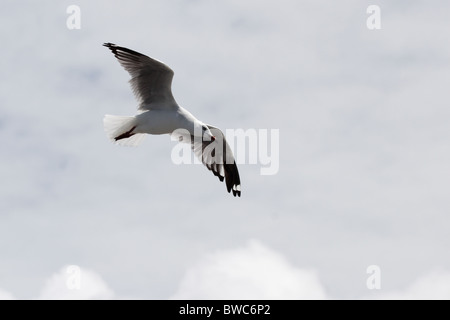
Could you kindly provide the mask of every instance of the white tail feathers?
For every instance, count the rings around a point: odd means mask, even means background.
[[[109,138],[115,143],[119,145],[128,146],[137,146],[142,140],[145,135],[140,133],[134,134],[127,138],[124,138],[117,140],[115,138],[133,129],[136,125],[136,118],[133,116],[123,116],[109,115],[105,115],[103,122],[105,131]]]

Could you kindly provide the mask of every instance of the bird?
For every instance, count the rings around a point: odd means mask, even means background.
[[[109,42],[102,44],[112,52],[120,64],[131,76],[130,82],[132,90],[138,103],[137,115],[129,116],[105,115],[103,122],[106,134],[113,142],[120,145],[137,146],[146,134],[157,135],[168,134],[182,142],[191,144],[192,151],[201,161],[222,183],[225,179],[225,183],[228,193],[232,193],[234,197],[241,197],[241,183],[238,168],[232,151],[222,131],[218,128],[200,121],[184,108],[178,105],[173,96],[171,89],[174,71],[164,63],[148,56],[124,47]]]

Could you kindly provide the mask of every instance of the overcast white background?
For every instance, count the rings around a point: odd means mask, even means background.
[[[0,180],[0,299],[109,298],[123,299],[218,298],[352,299],[375,298],[450,298],[450,196],[450,29],[448,1],[147,1],[3,1],[0,16]],[[168,136],[149,136],[137,149],[114,146],[103,133],[103,114],[133,115],[136,103],[127,82],[130,77],[103,45],[105,41],[125,46],[166,62],[175,72],[173,90],[176,100],[200,119],[224,129],[280,129],[280,162],[278,175],[260,176],[260,165],[239,165],[243,197],[235,199],[217,179],[201,165],[173,165],[170,156],[174,144]],[[373,3],[381,7],[381,30],[368,30],[366,8]],[[68,30],[66,8],[73,3],[81,8],[81,30]],[[67,289],[67,265],[81,266],[81,290]],[[369,290],[366,285],[368,265],[381,267],[381,290]]]

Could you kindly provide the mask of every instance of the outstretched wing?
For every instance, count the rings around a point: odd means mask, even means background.
[[[215,141],[206,141],[202,139],[191,137],[192,148],[195,154],[210,171],[222,181],[225,179],[225,181],[228,192],[232,192],[234,196],[241,196],[241,186],[239,172],[231,149],[227,142],[223,133],[220,129],[210,125],[207,125],[211,132],[215,137]]]
[[[172,94],[171,87],[174,72],[166,65],[159,61],[137,52],[111,43],[105,43],[104,46],[110,49],[124,69],[130,73],[131,77],[130,83],[139,105],[138,109],[145,111],[151,109],[156,109],[176,107],[177,105]]]

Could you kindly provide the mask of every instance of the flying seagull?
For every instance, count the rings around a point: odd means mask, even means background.
[[[137,146],[145,134],[169,134],[178,138],[181,142],[190,143],[195,154],[210,171],[222,181],[225,180],[228,192],[240,197],[241,191],[239,172],[232,152],[221,130],[211,125],[206,124],[196,118],[188,111],[177,104],[171,92],[171,85],[174,73],[168,66],[157,60],[132,50],[109,43],[105,43],[104,46],[110,49],[121,65],[131,76],[130,84],[138,103],[138,113],[134,116],[126,116],[104,115],[104,127],[107,134],[116,144]]]

